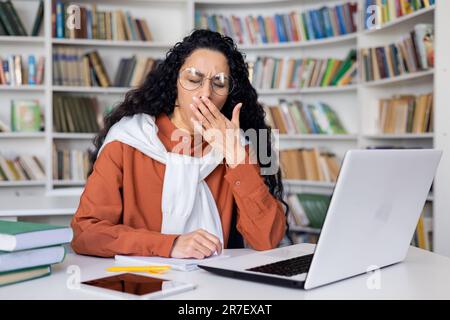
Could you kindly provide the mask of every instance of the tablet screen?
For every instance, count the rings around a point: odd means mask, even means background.
[[[82,282],[84,284],[93,286],[117,291],[130,294],[139,295],[139,296],[148,294],[160,291],[171,281],[169,280],[161,279],[150,277],[129,273],[125,273],[108,277]]]

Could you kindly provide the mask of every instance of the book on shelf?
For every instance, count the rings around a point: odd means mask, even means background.
[[[38,100],[11,100],[11,128],[13,132],[36,132],[43,131],[43,122],[40,104]]]
[[[72,180],[79,181],[83,181],[87,179],[88,174],[90,167],[89,157],[89,153],[87,150],[65,149],[60,149],[53,145],[53,180],[63,180],[67,181]]]
[[[4,59],[0,56],[0,85],[20,86],[21,85],[42,85],[44,82],[45,57],[41,56],[37,61],[35,55],[29,55],[26,63],[24,58],[20,55],[10,55]]]
[[[364,6],[363,8],[365,25],[365,29],[375,29],[389,22],[394,21],[399,18],[413,13],[423,9],[429,8],[435,4],[435,0],[365,0]],[[368,24],[374,19],[371,19],[371,15],[376,14],[376,19],[374,23]],[[370,10],[375,6],[377,7],[377,11]]]
[[[297,100],[292,101],[288,101],[284,99],[279,99],[279,105],[273,106],[263,105],[266,114],[266,118],[268,125],[275,129],[278,129],[280,134],[346,134],[347,132],[337,114],[332,108],[325,103],[317,101],[311,104],[307,104]]]
[[[45,180],[45,170],[43,165],[41,161],[37,156],[27,155],[23,155],[12,157],[7,157],[0,154],[0,181],[20,181],[41,180]]]
[[[421,215],[418,222],[411,244],[425,250],[433,251],[433,240],[432,242],[433,234],[433,218],[425,214],[425,210],[426,206],[425,205],[424,211]]]
[[[19,221],[0,221],[0,286],[20,282],[45,276],[51,274],[51,265],[61,263],[64,259],[67,251],[63,245],[70,242],[73,236],[73,232],[70,227],[59,226],[44,224]]]
[[[383,46],[368,48],[364,48],[360,49],[360,54],[362,62],[362,70],[361,74],[362,80],[367,82],[394,77],[430,69],[434,67],[434,29],[432,24],[417,24],[410,33],[402,37],[399,41]]]
[[[56,47],[53,51],[53,84],[56,85],[70,86],[111,87],[111,82],[102,59],[97,50],[95,50],[85,53],[83,53],[82,49],[76,48]]]
[[[378,105],[378,132],[384,134],[400,134],[411,133],[418,134],[422,133],[433,132],[433,94],[429,93],[416,96],[412,95],[402,95],[387,99],[380,99]]]
[[[13,4],[10,0],[5,1],[0,1],[0,35],[13,36],[28,36],[27,32],[21,19],[17,12],[17,11]]]
[[[11,127],[5,122],[1,120],[3,119],[0,119],[0,132],[11,132]]]
[[[356,21],[357,3],[351,2],[332,6],[325,6],[315,9],[300,11],[297,10],[265,16],[259,15],[249,15],[241,17],[234,15],[212,14],[202,13],[200,9],[195,11],[195,25],[197,29],[208,29],[219,32],[234,39],[236,43],[252,45],[260,44],[294,42],[328,38],[352,33],[356,32]]]
[[[250,80],[253,86],[258,89],[289,89],[315,87],[343,86],[355,83],[357,72],[356,50],[352,49],[343,60],[332,58],[325,59],[307,58],[302,58],[298,59],[292,58],[282,58],[263,56],[257,57],[255,61],[249,63],[250,74],[251,74]]]
[[[98,10],[96,4],[78,6],[80,15],[80,28],[70,28],[64,23],[68,18],[68,9],[70,13],[69,4],[62,1],[53,1],[52,8],[52,36],[55,38],[78,39],[116,40],[121,41],[153,41],[153,36],[148,25],[146,20],[132,17],[131,13],[127,11],[119,10],[110,11]]]
[[[134,55],[129,58],[121,58],[113,83],[115,87],[136,87],[141,85],[144,81],[148,73],[155,68],[158,63],[163,60],[159,59],[140,57]]]
[[[98,101],[96,97],[73,96],[69,95],[54,95],[53,100],[53,124],[55,132],[74,133],[95,133],[99,131],[100,127],[98,118],[100,117]]]
[[[334,153],[321,151],[316,148],[302,148],[300,149],[284,150],[280,151],[280,161],[282,176],[284,179],[313,181],[332,182],[336,182],[338,174],[340,169],[340,165]]]

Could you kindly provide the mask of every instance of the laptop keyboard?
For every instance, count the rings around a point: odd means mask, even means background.
[[[251,271],[290,277],[296,275],[308,272],[313,257],[313,253],[309,255],[306,255],[285,260],[279,261],[274,263],[258,266],[246,270]]]

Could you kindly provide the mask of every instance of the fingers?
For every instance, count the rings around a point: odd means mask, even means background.
[[[201,95],[200,99],[202,103],[206,106],[215,119],[222,119],[223,115],[217,107],[213,104],[211,100],[206,97],[202,96]]]
[[[235,124],[237,128],[240,128],[240,124],[239,120],[241,107],[242,107],[242,103],[238,103],[234,108],[233,110],[231,122]]]
[[[215,246],[210,250],[217,251],[218,254],[220,254],[222,250],[222,245],[219,238],[203,229],[198,229],[197,232],[202,235],[207,239],[208,239],[213,246]]]
[[[198,98],[194,97],[194,102],[195,103],[191,104],[191,110],[192,108],[194,114],[204,125],[207,129],[208,129],[212,127],[217,127],[216,121],[216,117],[212,114],[208,107],[200,100]]]

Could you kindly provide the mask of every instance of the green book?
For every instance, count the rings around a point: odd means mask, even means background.
[[[11,123],[12,131],[17,132],[36,132],[40,131],[41,125],[41,109],[38,100],[11,100]]]
[[[7,0],[4,4],[4,8],[6,8],[9,12],[9,14],[15,27],[17,30],[19,36],[27,36],[27,33],[25,28],[14,6],[10,0]]]
[[[306,193],[302,193],[297,195],[298,198],[301,204],[310,223],[310,227],[317,228],[322,228],[331,199],[331,197],[327,195],[316,194]]]
[[[58,226],[38,223],[5,221],[0,221],[0,250],[9,252],[34,248],[57,245],[70,242],[72,239],[73,233],[71,227]]]
[[[5,272],[0,273],[0,287],[25,281],[39,278],[47,276],[51,274],[51,266],[42,266],[11,271]]]
[[[40,0],[40,1],[37,13],[33,26],[31,35],[34,36],[38,36],[40,30],[42,25],[44,10],[44,5],[43,0]]]
[[[334,87],[341,78],[357,59],[357,54],[355,49],[352,49],[348,54],[346,58],[336,72],[334,76],[331,80],[331,85]]]

